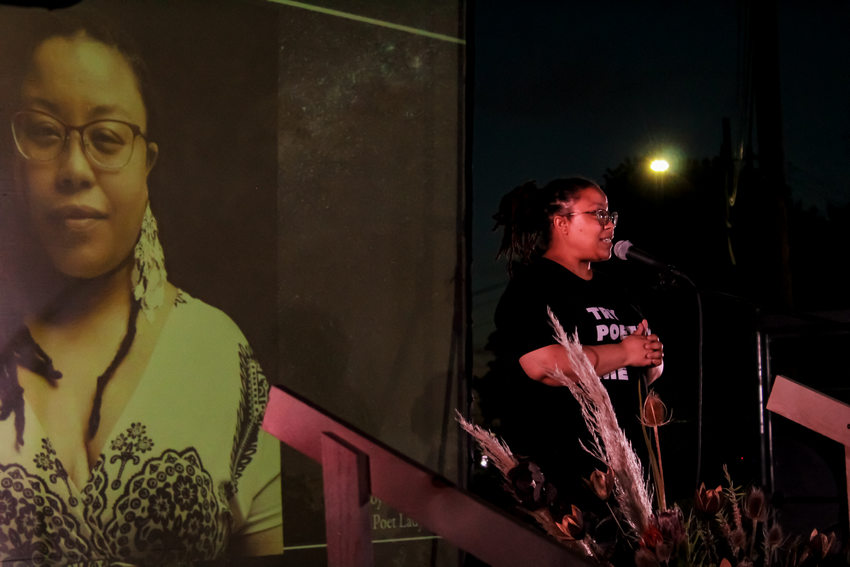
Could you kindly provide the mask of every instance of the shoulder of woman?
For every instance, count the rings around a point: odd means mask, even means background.
[[[552,261],[542,257],[534,260],[531,263],[514,267],[512,276],[509,281],[508,286],[516,288],[532,285],[538,285],[541,280],[545,281],[558,272],[559,265]]]
[[[232,340],[242,343],[246,342],[244,335],[232,318],[220,309],[192,296],[181,288],[176,295],[174,310],[175,323],[181,326],[185,331],[211,339]]]

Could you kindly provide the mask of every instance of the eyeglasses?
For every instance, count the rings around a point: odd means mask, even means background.
[[[109,170],[119,170],[126,166],[132,158],[136,137],[146,138],[138,125],[118,120],[96,120],[80,126],[70,126],[50,114],[35,110],[26,110],[15,113],[12,120],[12,132],[18,151],[25,159],[40,162],[47,162],[56,159],[68,146],[68,142],[73,131],[79,132],[82,149],[89,160],[100,169]]]
[[[610,221],[616,228],[618,221],[618,212],[610,212],[604,209],[593,210],[595,211],[576,212],[564,213],[564,216],[572,216],[582,214],[587,214],[594,215],[602,227],[605,227]]]

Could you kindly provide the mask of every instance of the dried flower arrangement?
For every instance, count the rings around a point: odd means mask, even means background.
[[[725,466],[726,485],[707,490],[703,483],[697,490],[687,516],[678,504],[668,506],[665,499],[659,428],[671,421],[667,408],[653,391],[642,402],[641,419],[649,452],[651,480],[644,475],[642,464],[618,423],[609,396],[575,336],[567,335],[554,315],[549,312],[556,339],[565,350],[576,378],[571,379],[556,369],[552,377],[569,389],[579,404],[590,438],[586,451],[598,459],[606,470],[595,470],[584,482],[607,507],[618,528],[618,546],[629,549],[636,567],[687,566],[712,567],[797,567],[844,565],[850,564],[847,550],[834,533],[826,534],[813,530],[808,536],[786,537],[776,520],[763,490],[755,486],[745,490],[735,486]],[[507,444],[487,430],[470,423],[459,414],[457,418],[462,428],[473,437],[482,453],[502,475],[505,487],[523,510],[548,534],[563,544],[604,565],[611,565],[610,542],[597,542],[590,534],[582,510],[559,500],[557,488],[546,480],[545,473],[534,462],[514,456]],[[657,506],[652,505],[653,484]]]

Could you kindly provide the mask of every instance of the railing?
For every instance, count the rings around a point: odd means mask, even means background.
[[[275,385],[271,391],[263,428],[284,443],[321,464],[323,473],[328,563],[329,567],[373,567],[373,557],[369,511],[370,494],[375,496],[396,510],[412,518],[425,529],[494,567],[514,567],[518,565],[533,565],[537,567],[581,567],[593,564],[490,504],[459,488],[455,484],[336,418],[284,388]]]

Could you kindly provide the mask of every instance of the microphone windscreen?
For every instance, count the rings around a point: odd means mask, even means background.
[[[615,243],[613,247],[613,252],[615,256],[621,260],[627,260],[627,256],[629,249],[633,246],[631,242],[627,240],[622,240]]]

